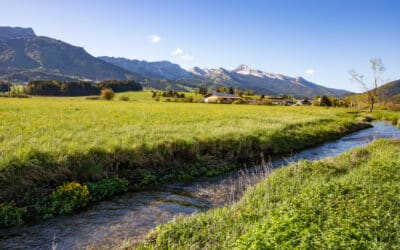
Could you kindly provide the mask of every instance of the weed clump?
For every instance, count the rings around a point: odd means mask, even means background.
[[[52,215],[63,215],[70,214],[77,209],[85,207],[89,203],[90,199],[90,194],[87,186],[81,184],[76,182],[70,182],[58,187],[56,190],[51,193],[49,200],[49,205],[47,209],[47,214]]]
[[[118,178],[112,178],[108,179],[104,179],[97,182],[90,182],[86,183],[86,185],[89,191],[91,198],[91,200],[96,201],[98,201],[106,199],[111,197],[117,194],[123,193],[128,191],[128,187],[129,183],[127,180]]]
[[[13,226],[20,225],[24,223],[24,218],[26,217],[27,211],[25,208],[21,208],[17,207],[14,203],[0,203],[0,227],[8,227]]]

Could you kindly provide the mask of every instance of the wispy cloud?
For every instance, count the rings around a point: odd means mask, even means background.
[[[195,58],[191,55],[187,53],[183,53],[185,52],[181,49],[179,48],[176,49],[171,52],[171,56],[172,55],[175,57],[179,58],[183,60],[187,60],[190,61],[194,59]]]
[[[309,69],[307,70],[306,70],[305,74],[312,75],[316,73],[317,72],[313,69]]]
[[[151,42],[155,44],[159,43],[161,39],[162,38],[158,35],[154,34],[149,36]]]
[[[190,61],[194,59],[194,57],[193,56],[188,54],[185,54],[181,56],[182,59]]]
[[[175,56],[179,56],[183,54],[183,50],[179,48],[175,49],[175,50],[171,52],[171,55]]]

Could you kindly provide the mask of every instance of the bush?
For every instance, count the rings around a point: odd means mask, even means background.
[[[160,101],[160,97],[159,96],[155,96],[157,97],[154,97],[154,100],[158,102]]]
[[[98,201],[106,199],[112,197],[113,195],[123,193],[128,191],[128,187],[129,183],[126,179],[112,178],[108,179],[104,179],[97,182],[92,182],[86,183],[86,185],[93,201]]]
[[[89,203],[90,199],[90,194],[87,186],[80,184],[76,182],[70,182],[58,187],[50,196],[48,211],[46,212],[52,215],[64,215],[69,214],[78,209],[85,207]]]
[[[13,226],[20,225],[24,223],[24,218],[26,215],[26,209],[24,208],[20,208],[16,206],[12,203],[0,203],[0,227],[8,227]]]
[[[233,100],[232,104],[245,104],[246,102],[242,99],[238,99],[234,101]]]
[[[119,99],[121,101],[128,101],[131,99],[127,96],[120,96]]]
[[[112,100],[114,98],[115,94],[113,90],[108,88],[104,88],[106,89],[102,89],[101,92],[100,96],[104,99],[107,100]]]

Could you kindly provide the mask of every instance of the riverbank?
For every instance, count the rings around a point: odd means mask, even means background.
[[[302,161],[280,169],[271,174],[268,178],[246,192],[242,199],[233,205],[186,217],[178,218],[171,222],[160,226],[150,235],[149,241],[138,248],[145,249],[202,249],[206,248],[225,249],[296,248],[324,248],[335,247],[368,248],[372,246],[384,249],[396,249],[400,247],[400,227],[397,223],[400,219],[400,210],[398,204],[400,189],[399,185],[400,175],[398,170],[400,159],[400,140],[379,140],[368,146],[352,150],[337,157],[314,162]]]
[[[67,187],[83,195],[81,200],[83,204],[75,204],[69,212],[83,208],[92,202],[91,194],[85,183],[96,183],[101,180],[118,177],[128,180],[130,190],[136,190],[158,183],[174,180],[186,180],[201,176],[209,176],[219,174],[241,166],[242,162],[261,161],[261,155],[267,156],[295,151],[337,138],[369,126],[355,121],[356,114],[350,113],[345,109],[325,109],[309,107],[283,107],[212,105],[180,103],[155,103],[151,105],[146,101],[119,102],[91,101],[74,98],[33,98],[28,100],[11,100],[2,104],[3,123],[0,144],[2,153],[0,157],[0,198],[3,203],[13,202],[16,206],[2,206],[5,212],[10,212],[14,207],[18,213],[23,212],[17,208],[26,209],[25,221],[38,215],[38,210],[42,210],[41,201],[59,195],[56,190],[63,189],[63,183],[76,183]],[[57,215],[45,213],[45,218]],[[63,204],[70,208],[72,204]]]

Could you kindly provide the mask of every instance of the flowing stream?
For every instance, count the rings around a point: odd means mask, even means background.
[[[248,168],[215,177],[203,177],[189,183],[176,183],[164,184],[151,190],[122,195],[111,200],[98,203],[86,210],[71,216],[59,217],[47,220],[34,225],[26,225],[9,229],[0,229],[0,249],[85,249],[89,247],[95,249],[109,249],[129,238],[134,244],[144,239],[150,230],[158,224],[167,222],[179,214],[189,214],[206,210],[236,201],[247,187],[256,183],[266,176],[271,169],[285,165],[289,162],[295,162],[302,159],[316,160],[327,157],[331,157],[346,151],[354,147],[365,145],[378,138],[400,138],[400,130],[385,122],[374,122],[373,127],[349,135],[335,141],[325,143],[310,149],[303,150],[291,156],[274,159],[266,166]]]

